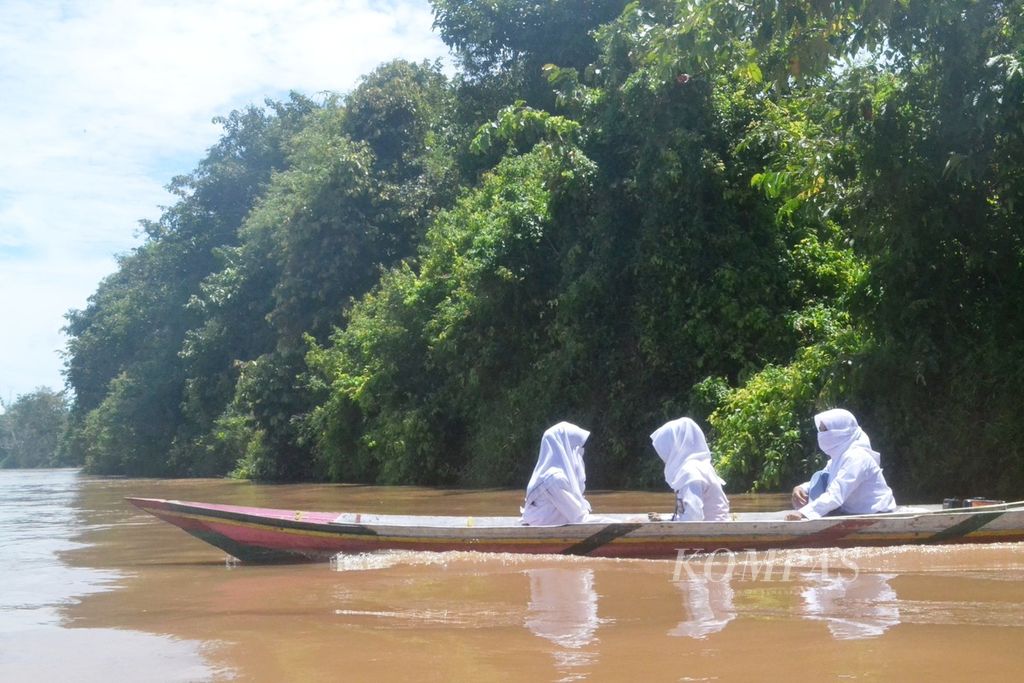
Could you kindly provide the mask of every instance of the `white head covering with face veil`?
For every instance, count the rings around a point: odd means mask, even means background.
[[[573,491],[582,496],[585,489],[585,470],[583,460],[584,444],[591,433],[569,422],[560,422],[544,432],[536,465],[527,488],[528,494],[538,485],[545,475],[552,471],[561,471],[568,480]]]
[[[679,491],[688,479],[683,467],[690,462],[707,464],[706,469],[719,484],[724,485],[725,481],[718,476],[711,464],[711,454],[704,435],[698,425],[691,418],[683,417],[667,423],[651,434],[652,443],[659,457],[665,462],[664,475],[667,483],[674,491]]]
[[[824,471],[825,481],[803,483],[810,499],[798,511],[804,518],[815,519],[828,514],[869,514],[895,511],[895,500],[882,472],[879,453],[871,448],[870,439],[860,428],[854,415],[845,409],[831,409],[815,415],[814,422],[818,430],[818,445],[830,458]]]
[[[880,463],[880,454],[872,449],[870,439],[860,428],[854,415],[845,409],[832,409],[816,415],[814,419],[815,424],[818,429],[818,440],[819,446],[831,459],[841,456],[851,448],[858,447],[869,453],[876,463]],[[821,431],[822,426],[826,427],[826,431]]]

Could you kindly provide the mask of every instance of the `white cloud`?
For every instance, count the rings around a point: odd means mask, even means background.
[[[430,29],[432,18],[427,0],[72,0],[60,3],[37,0],[0,1],[0,89],[6,102],[0,109],[0,316],[6,333],[0,335],[0,396],[23,393],[39,385],[60,386],[59,333],[66,310],[83,306],[102,276],[114,269],[113,253],[126,251],[138,243],[138,219],[154,219],[172,199],[163,188],[173,175],[191,170],[221,132],[211,119],[268,97],[280,99],[291,89],[307,94],[347,91],[379,63],[396,58],[419,60],[443,57],[447,50]]]

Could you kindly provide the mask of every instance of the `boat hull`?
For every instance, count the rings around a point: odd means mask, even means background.
[[[755,513],[734,521],[716,522],[641,521],[622,514],[616,520],[548,527],[534,527],[517,524],[515,518],[427,517],[346,514],[246,507],[154,499],[128,498],[136,506],[247,563],[287,563],[325,561],[338,554],[355,554],[386,550],[421,551],[470,551],[496,553],[562,554],[620,558],[674,559],[681,553],[803,548],[885,546],[912,544],[983,543],[1024,541],[1024,507],[1004,506],[976,509],[824,518],[818,520],[788,521]]]

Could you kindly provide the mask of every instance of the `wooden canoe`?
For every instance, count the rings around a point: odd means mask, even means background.
[[[1024,501],[976,508],[943,509],[939,506],[905,507],[893,513],[787,521],[784,512],[736,513],[730,521],[712,522],[651,521],[637,514],[600,515],[600,521],[554,526],[525,526],[515,517],[420,516],[324,512],[249,507],[146,498],[127,498],[134,505],[247,563],[275,563],[325,561],[340,553],[353,554],[385,550],[428,551],[470,551],[500,553],[563,554],[623,558],[675,559],[679,553],[809,548],[1012,542],[1024,541]]]

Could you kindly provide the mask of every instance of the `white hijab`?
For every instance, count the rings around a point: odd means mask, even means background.
[[[560,422],[543,433],[538,460],[527,488],[527,496],[548,473],[561,471],[567,479],[572,490],[582,498],[585,488],[585,470],[583,460],[584,444],[591,433],[569,422]]]
[[[860,429],[855,417],[849,411],[842,409],[832,409],[815,415],[814,424],[818,429],[818,439],[819,447],[831,458],[836,458],[844,454],[852,447],[859,447],[866,451],[872,456],[876,463],[880,463],[880,454],[872,449],[869,437]],[[826,427],[828,431],[820,431],[822,424]]]
[[[683,417],[667,423],[651,434],[652,443],[658,455],[665,463],[664,473],[666,482],[674,490],[678,492],[685,482],[683,467],[690,460],[707,462],[710,467],[711,454],[704,435],[698,425],[691,418]],[[724,481],[715,474],[720,484],[725,485]]]

